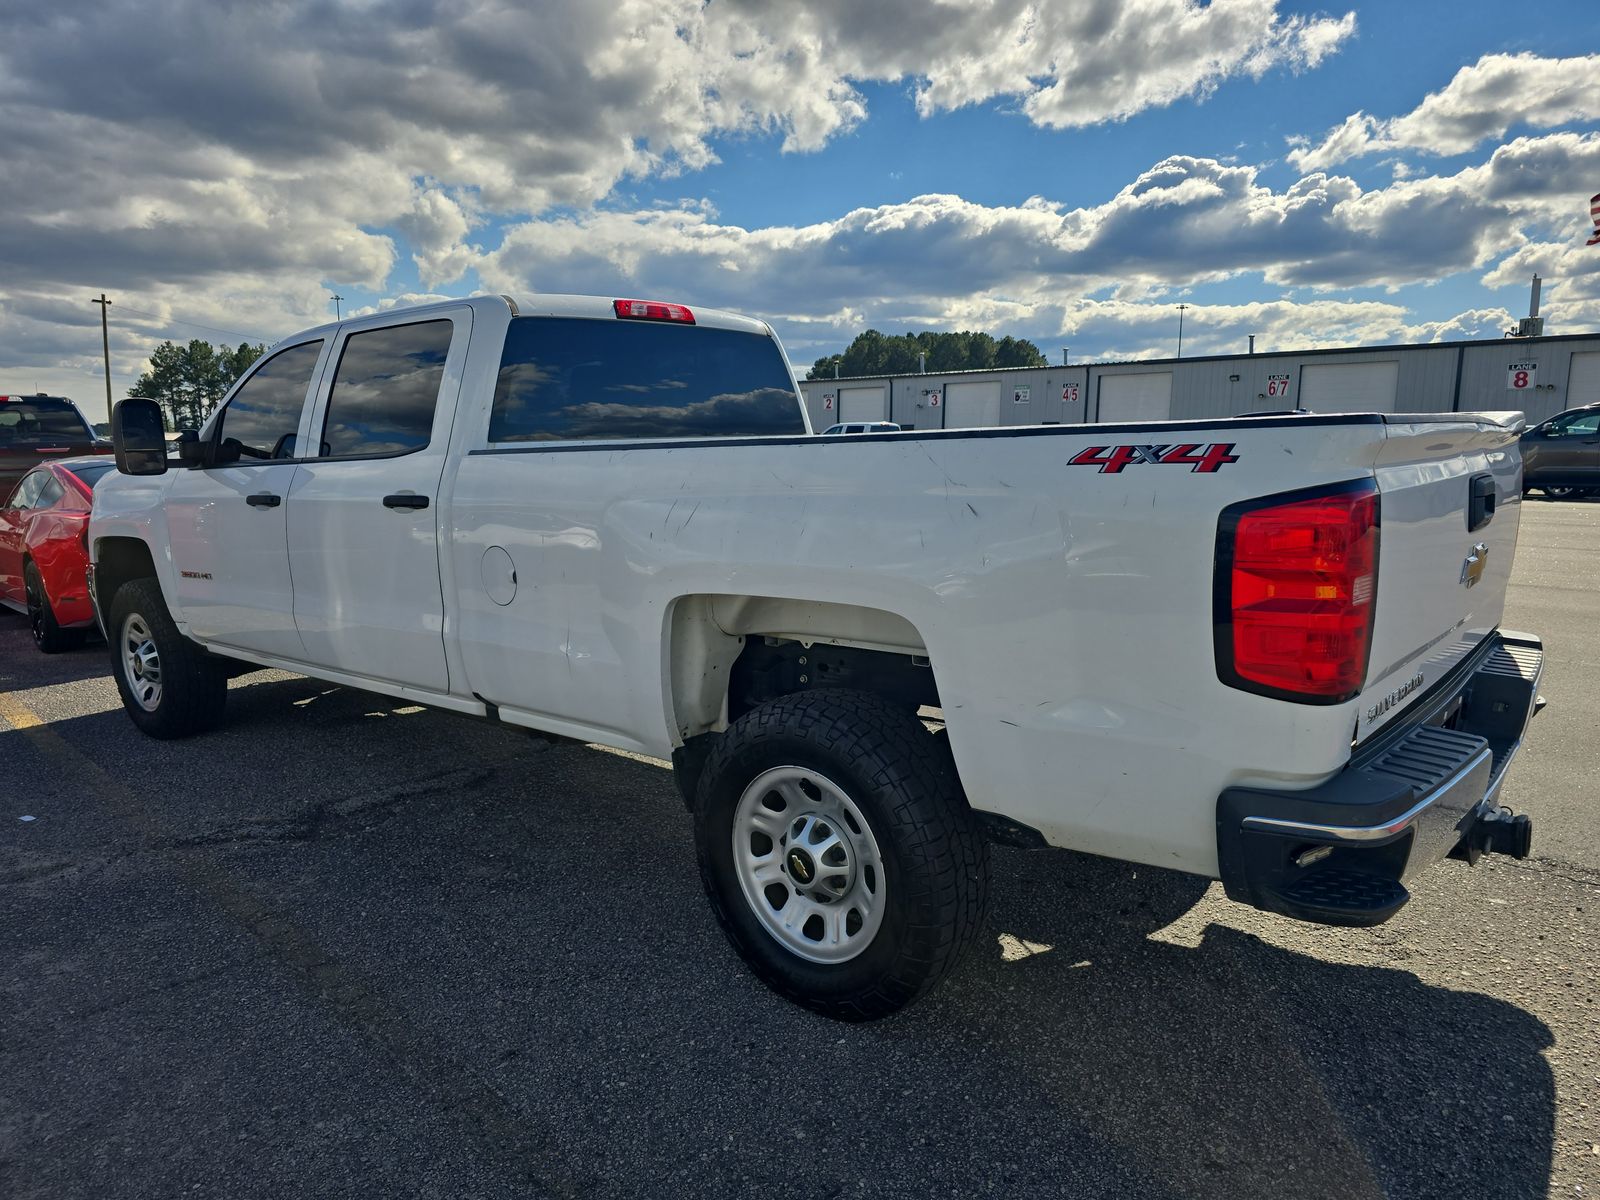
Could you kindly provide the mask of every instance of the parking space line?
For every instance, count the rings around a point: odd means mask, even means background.
[[[43,726],[45,721],[27,705],[7,694],[0,693],[0,720],[4,720],[13,730],[20,732]]]

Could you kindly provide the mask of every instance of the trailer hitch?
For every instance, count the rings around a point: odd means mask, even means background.
[[[1451,856],[1464,859],[1470,864],[1475,864],[1483,853],[1498,853],[1521,859],[1528,857],[1531,851],[1532,819],[1527,813],[1514,813],[1505,807],[1494,807],[1478,818]]]

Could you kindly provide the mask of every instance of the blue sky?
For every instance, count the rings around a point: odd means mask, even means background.
[[[113,296],[113,390],[121,396],[161,338],[279,337],[331,316],[334,290],[350,310],[485,290],[647,295],[750,312],[773,320],[798,365],[841,348],[861,329],[979,328],[1031,338],[1053,356],[1069,344],[1075,359],[1170,355],[1183,301],[1186,353],[1302,346],[1494,336],[1525,309],[1529,274],[1544,272],[1550,332],[1600,329],[1600,247],[1585,251],[1587,197],[1600,190],[1600,24],[1586,5],[1403,4],[1306,5],[1260,0],[990,1],[700,0],[551,0],[534,11],[495,0],[415,0],[377,8],[305,1],[225,15],[197,0],[142,0],[78,21],[49,10],[11,16],[0,46],[0,128],[10,167],[0,182],[0,391],[51,390],[103,405],[95,293]]]

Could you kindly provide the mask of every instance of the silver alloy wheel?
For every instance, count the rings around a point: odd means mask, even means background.
[[[145,619],[137,613],[130,613],[123,622],[121,634],[121,662],[125,680],[133,697],[144,711],[153,712],[159,707],[162,694],[162,674],[159,653]]]
[[[844,790],[820,773],[796,766],[778,766],[761,773],[747,786],[736,805],[732,826],[734,864],[745,899],[766,932],[793,954],[814,963],[835,964],[855,958],[870,945],[883,921],[886,897],[882,856],[866,817]]]

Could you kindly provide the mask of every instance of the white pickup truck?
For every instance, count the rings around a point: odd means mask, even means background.
[[[755,972],[778,992],[828,1015],[859,1021],[895,1011],[928,991],[982,930],[990,842],[1062,847],[1219,878],[1236,901],[1330,925],[1376,925],[1408,900],[1407,880],[1442,857],[1528,852],[1530,823],[1496,801],[1537,700],[1540,640],[1498,629],[1518,532],[1519,414],[1281,416],[1155,423],[812,436],[791,369],[768,325],[742,317],[654,301],[483,297],[355,318],[284,339],[168,461],[154,404],[125,399],[113,418],[119,472],[95,489],[91,586],[127,713],[153,737],[188,736],[220,720],[230,674],[269,666],[550,735],[671,758],[692,817],[703,883],[722,928]]]

